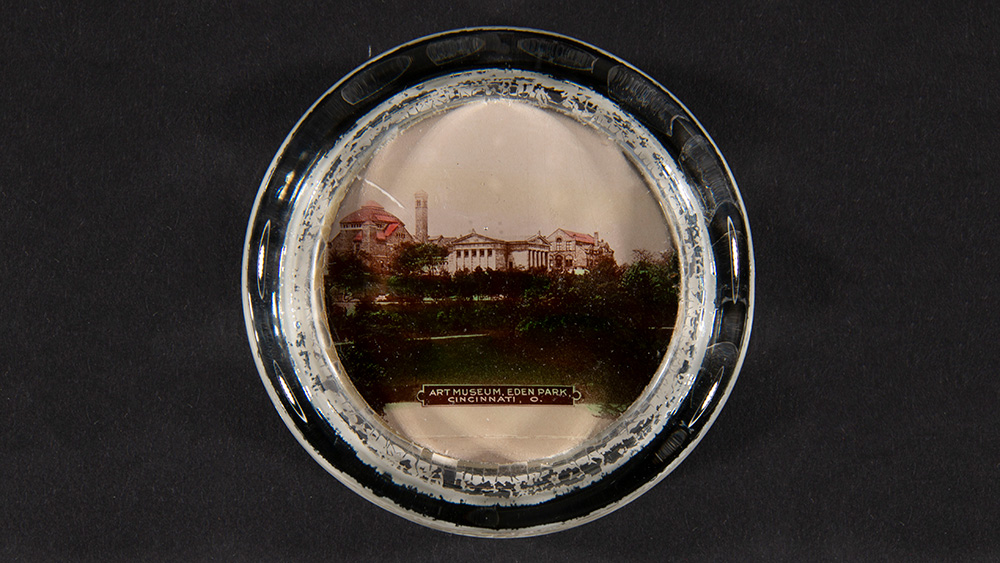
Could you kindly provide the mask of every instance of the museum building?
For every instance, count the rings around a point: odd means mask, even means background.
[[[359,209],[342,218],[340,222],[340,230],[330,243],[332,252],[342,255],[363,253],[369,261],[369,266],[378,271],[389,271],[397,247],[406,242],[415,242],[414,238],[406,229],[404,224],[399,218],[388,212],[379,204],[373,201],[368,201]]]
[[[507,240],[486,236],[473,231],[465,235],[446,241],[442,245],[450,251],[444,268],[450,273],[479,268],[486,270],[538,269],[547,270],[549,262],[548,258],[550,246],[548,241],[539,234]]]
[[[388,271],[397,248],[404,243],[432,243],[448,249],[447,259],[442,269],[450,273],[480,268],[484,270],[539,269],[547,271],[576,271],[589,268],[601,257],[613,257],[613,249],[595,233],[590,235],[559,228],[547,237],[539,233],[507,240],[472,232],[456,237],[439,236],[431,240],[428,235],[428,195],[423,191],[415,193],[416,236],[410,234],[401,220],[373,201],[366,202],[360,209],[349,214],[340,220],[340,230],[330,243],[332,251],[338,254],[364,253],[371,267],[380,271]]]

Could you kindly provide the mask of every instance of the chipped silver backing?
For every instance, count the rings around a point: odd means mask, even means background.
[[[638,71],[601,51],[565,38],[524,30],[482,29],[425,38],[373,60],[327,92],[297,125],[275,158],[259,192],[245,243],[243,296],[248,332],[262,380],[285,423],[314,458],[346,485],[374,503],[424,525],[461,534],[501,537],[548,533],[590,521],[630,501],[664,477],[697,444],[728,395],[741,365],[752,316],[753,274],[750,236],[734,181],[710,139],[676,100]],[[327,231],[351,181],[388,139],[416,121],[483,99],[515,101],[554,111],[601,131],[617,144],[644,178],[673,232],[682,274],[680,306],[674,337],[657,373],[639,400],[599,436],[560,456],[516,464],[470,463],[423,449],[390,430],[353,389],[334,351],[324,316],[320,284]],[[600,73],[604,93],[558,74]],[[631,487],[613,486],[625,474],[647,476]],[[548,72],[515,68],[519,56]],[[442,73],[450,65],[469,66],[471,56],[485,63]],[[331,118],[332,108],[350,116],[350,120]]]

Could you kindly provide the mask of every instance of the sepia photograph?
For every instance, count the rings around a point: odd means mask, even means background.
[[[596,435],[638,398],[655,375],[670,342],[677,314],[680,274],[670,228],[642,178],[619,147],[588,125],[526,103],[490,100],[471,103],[416,123],[383,145],[363,172],[353,181],[330,230],[323,292],[334,349],[355,388],[393,430],[422,446],[459,459],[500,462],[525,461],[554,456]]]

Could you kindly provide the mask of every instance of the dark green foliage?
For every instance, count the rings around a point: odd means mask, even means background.
[[[328,298],[332,298],[337,301],[358,298],[367,291],[375,280],[375,276],[368,267],[363,253],[343,255],[334,253],[329,253],[327,259],[327,274],[325,278],[325,287]]]
[[[622,288],[628,297],[638,303],[644,303],[651,308],[660,308],[672,301],[676,301],[679,278],[679,270],[676,257],[672,256],[663,256],[656,258],[646,251],[636,251],[636,260],[626,268],[621,278]]]
[[[667,349],[676,317],[679,273],[675,258],[637,251],[634,262],[621,267],[610,258],[597,262],[584,275],[520,270],[499,271],[478,269],[449,275],[435,272],[431,245],[408,245],[397,258],[395,274],[380,280],[362,276],[369,291],[376,286],[388,293],[377,302],[372,298],[355,301],[354,307],[330,307],[330,323],[341,359],[363,396],[376,409],[396,400],[412,400],[421,383],[454,383],[487,382],[575,384],[584,392],[585,401],[599,404],[610,413],[626,408],[650,381]],[[359,277],[330,272],[327,287],[341,287]],[[440,340],[435,337],[479,335],[471,338]]]
[[[430,243],[415,243],[408,242],[401,244],[393,261],[392,271],[398,275],[406,276],[431,272],[447,260],[448,252],[446,248]]]
[[[407,300],[411,301],[422,300],[426,298],[435,299],[447,298],[454,294],[453,282],[451,276],[443,275],[427,274],[423,275],[393,275],[388,278],[387,285],[392,295],[400,300]]]

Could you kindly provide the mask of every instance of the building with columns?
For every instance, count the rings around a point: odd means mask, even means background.
[[[428,193],[420,191],[414,194],[416,233],[411,235],[401,220],[373,201],[366,202],[360,209],[349,214],[340,221],[340,230],[330,243],[332,251],[339,254],[362,253],[376,271],[389,272],[399,246],[405,243],[433,243],[448,250],[447,260],[441,269],[450,273],[466,270],[507,270],[516,269],[570,272],[588,269],[601,257],[614,258],[612,248],[595,233],[591,235],[559,228],[548,236],[537,234],[507,240],[472,232],[456,237],[438,236],[432,239],[428,236]]]
[[[449,252],[445,268],[450,274],[463,270],[474,270],[478,268],[495,270],[532,269],[548,270],[549,242],[539,234],[526,237],[519,237],[513,240],[505,240],[479,234],[473,231],[465,235],[449,240],[442,244]]]

